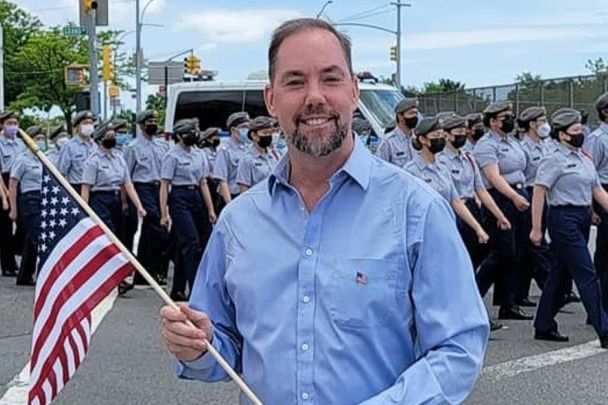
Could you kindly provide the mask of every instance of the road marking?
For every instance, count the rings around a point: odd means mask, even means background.
[[[7,391],[0,399],[0,405],[23,405],[27,404],[28,391],[29,385],[29,376],[30,364],[28,362],[19,374],[18,374],[9,382]],[[118,295],[116,288],[111,294],[102,301],[99,304],[92,313],[92,332],[94,333],[103,319],[112,308]]]
[[[539,369],[594,356],[600,354],[604,354],[608,353],[605,349],[601,349],[598,339],[579,345],[526,357],[505,362],[483,368],[482,377],[484,379],[499,380],[505,378],[510,378],[522,373],[527,373]]]

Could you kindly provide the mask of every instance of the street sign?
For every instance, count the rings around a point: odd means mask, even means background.
[[[148,62],[148,73],[149,79],[148,83],[151,85],[168,85],[183,82],[184,68],[183,62],[176,62],[173,61],[169,62]],[[165,67],[167,68],[165,74]]]
[[[114,99],[119,97],[120,95],[120,89],[118,86],[114,85],[110,85],[108,89],[108,93],[110,98]]]
[[[62,31],[64,36],[83,36],[87,34],[87,32],[86,27],[69,25],[71,26],[65,26]]]

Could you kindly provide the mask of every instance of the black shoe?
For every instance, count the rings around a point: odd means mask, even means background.
[[[118,292],[120,296],[124,295],[125,294],[129,291],[134,288],[134,285],[123,281],[124,282],[121,282],[118,288]]]
[[[187,302],[188,300],[188,298],[186,294],[182,292],[171,293],[170,297],[173,301],[180,302]]]
[[[608,335],[601,337],[600,338],[600,344],[601,348],[608,349]]]
[[[534,337],[535,340],[541,340],[559,342],[568,342],[569,340],[570,339],[566,336],[562,335],[557,331],[553,331],[545,332],[536,331]]]
[[[504,328],[502,324],[491,321],[490,322],[490,330],[491,332],[496,331]]]
[[[537,304],[529,299],[527,298],[525,298],[518,302],[518,306],[532,308],[537,306]]]
[[[33,279],[29,279],[23,280],[18,279],[16,282],[16,285],[19,286],[35,286],[36,284],[34,280]]]
[[[17,271],[15,270],[9,269],[11,270],[2,271],[2,276],[7,277],[16,277],[17,275]]]
[[[571,292],[565,296],[564,299],[564,305],[566,305],[570,303],[576,303],[581,302],[581,299],[575,293]]]
[[[502,308],[499,310],[499,314],[498,318],[502,320],[532,320],[533,316],[526,313],[516,306],[508,308]]]

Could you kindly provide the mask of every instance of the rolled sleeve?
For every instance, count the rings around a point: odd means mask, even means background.
[[[97,164],[96,160],[88,158],[85,162],[83,167],[82,182],[83,183],[91,186],[95,185],[96,181]]]
[[[134,149],[132,145],[131,145],[126,148],[124,155],[124,158],[129,174],[132,174],[134,170],[136,163],[136,161]]]
[[[68,144],[63,147],[60,151],[58,159],[57,167],[62,175],[67,176],[70,168],[71,162],[71,158],[70,145]]]
[[[481,140],[476,146],[474,150],[473,155],[481,168],[494,164],[497,164],[499,160],[495,146],[490,142],[485,140]]]
[[[131,181],[131,176],[126,162],[124,158],[119,156],[119,159],[121,163],[121,167],[123,168],[123,183],[130,183]]]
[[[169,153],[163,158],[161,169],[161,178],[165,180],[172,180],[175,176],[175,172],[177,164],[176,158]]]
[[[556,161],[557,154],[553,154],[544,158],[539,165],[537,172],[536,177],[534,184],[536,185],[543,186],[549,189],[553,187],[558,178],[560,174],[560,168],[561,166],[559,160]]]
[[[250,187],[253,183],[252,163],[251,159],[247,158],[242,158],[238,164],[236,180],[237,184],[238,184]]]
[[[433,200],[419,222],[411,242],[405,242],[413,274],[412,291],[415,324],[421,353],[419,360],[402,373],[392,386],[363,403],[367,405],[384,404],[418,404],[463,403],[473,389],[481,372],[489,335],[489,323],[485,307],[476,287],[472,266],[465,247],[458,234],[450,209],[445,202],[437,198]]]
[[[384,139],[380,144],[377,149],[376,156],[385,161],[390,162],[391,156],[391,149],[390,144],[387,139]]]
[[[227,181],[229,176],[229,165],[230,161],[227,150],[223,148],[217,155],[216,162],[215,160],[214,167],[213,178],[222,181]]]
[[[25,172],[25,167],[24,160],[20,158],[17,158],[13,165],[10,173],[10,177],[15,179],[19,181],[21,181]]]

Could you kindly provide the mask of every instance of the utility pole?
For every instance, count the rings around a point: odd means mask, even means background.
[[[0,111],[4,111],[5,97],[4,74],[4,43],[3,28],[0,24]]]
[[[396,73],[395,78],[397,87],[401,90],[401,83],[402,85],[401,76],[402,57],[401,40],[402,35],[401,22],[401,7],[411,7],[411,4],[407,3],[402,3],[401,0],[397,0],[396,2],[391,2],[392,5],[396,6],[397,10],[396,40],[397,52],[396,69]]]
[[[138,116],[141,112],[142,106],[141,101],[142,93],[141,72],[142,68],[141,63],[141,32],[140,9],[140,0],[136,0],[136,50],[135,54],[136,72],[136,113]]]
[[[98,65],[96,43],[96,8],[92,7],[88,12],[88,32],[89,54],[89,77],[90,87],[89,91],[90,97],[90,104],[91,110],[96,117],[99,117],[100,111],[98,93],[99,80],[98,75]]]

